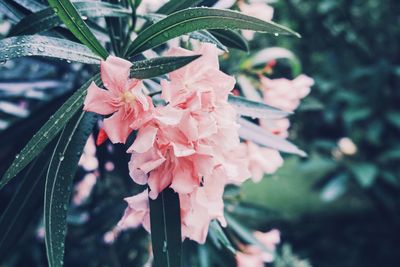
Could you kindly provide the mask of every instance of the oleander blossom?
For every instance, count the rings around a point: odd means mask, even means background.
[[[259,240],[268,250],[268,252],[263,250],[259,247],[254,245],[248,245],[243,248],[243,252],[237,252],[236,257],[237,267],[264,267],[266,263],[270,263],[274,261],[275,255],[276,245],[280,243],[280,231],[274,229],[266,233],[260,232],[254,232],[255,238]]]
[[[235,79],[219,70],[218,51],[214,45],[206,44],[195,51],[191,51],[180,48],[173,48],[168,52],[169,56],[201,55],[201,57],[182,68],[170,73],[169,80],[161,80],[162,90],[162,99],[169,103],[165,106],[156,107],[150,120],[141,127],[133,144],[127,151],[133,154],[129,166],[131,178],[138,184],[148,184],[150,190],[148,196],[154,200],[163,189],[170,187],[179,194],[181,206],[182,230],[183,238],[189,238],[203,244],[206,238],[210,221],[217,218],[224,226],[226,224],[223,213],[223,202],[222,197],[225,185],[229,183],[241,183],[250,176],[247,167],[247,161],[244,154],[240,152],[240,141],[237,130],[239,126],[236,122],[236,112],[228,102],[228,97],[235,83]]]
[[[129,71],[132,63],[123,59],[113,56],[109,56],[105,61],[101,61],[101,78],[105,87],[108,90],[100,89],[93,81],[89,87],[84,104],[84,110],[103,115],[112,115],[104,119],[104,130],[110,140],[114,143],[124,143],[131,132],[137,129],[150,118],[151,112],[153,105],[151,98],[147,96],[143,93],[144,86],[140,80],[129,78]]]

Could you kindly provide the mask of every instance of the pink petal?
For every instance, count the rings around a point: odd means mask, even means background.
[[[114,113],[111,117],[104,119],[104,129],[112,143],[125,143],[127,138],[132,131],[133,130],[129,127],[132,122],[131,122],[130,118],[125,116],[125,110],[120,108],[117,112]]]
[[[101,77],[105,87],[114,93],[118,93],[123,92],[128,81],[129,77],[130,68],[132,65],[132,63],[124,59],[112,56],[109,56],[106,61],[102,61],[100,66],[101,68]]]
[[[139,153],[143,153],[147,151],[153,146],[158,130],[159,129],[150,125],[139,130],[138,134],[134,142],[130,148],[129,147],[128,152],[130,152],[134,151]]]
[[[116,107],[111,104],[112,99],[110,93],[107,91],[98,87],[93,81],[88,88],[87,95],[84,102],[84,110],[89,112],[93,112],[102,115],[107,115],[112,113],[116,111],[117,109]]]

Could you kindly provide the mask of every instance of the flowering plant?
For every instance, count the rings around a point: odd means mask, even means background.
[[[170,1],[159,7],[149,1],[93,2],[86,1],[72,3],[68,0],[48,0],[49,7],[33,0],[34,4],[22,3],[18,6],[30,11],[25,17],[17,17],[9,37],[0,41],[0,60],[5,61],[24,56],[43,56],[100,66],[100,71],[74,92],[37,132],[16,157],[0,181],[0,189],[21,172],[29,174],[30,170],[45,166],[44,183],[44,235],[49,266],[63,266],[68,207],[74,177],[78,167],[79,159],[87,156],[85,145],[93,143],[92,132],[96,132],[98,150],[108,140],[114,144],[122,144],[130,159],[125,162],[137,194],[125,198],[127,206],[120,220],[103,238],[111,243],[122,231],[142,225],[151,235],[155,266],[181,266],[181,248],[183,240],[188,239],[205,244],[209,231],[218,247],[222,245],[236,255],[238,267],[272,261],[275,244],[279,241],[279,231],[251,233],[226,212],[223,195],[225,188],[237,186],[249,178],[259,181],[265,173],[272,173],[283,164],[279,151],[301,155],[306,154],[287,140],[289,123],[287,116],[296,109],[300,100],[308,94],[314,80],[302,74],[293,80],[268,78],[277,58],[292,56],[287,50],[275,48],[259,51],[258,59],[263,58],[263,69],[257,69],[257,60],[243,60],[235,77],[220,70],[219,55],[227,56],[228,48],[248,50],[247,38],[252,40],[254,31],[269,33],[273,36],[298,34],[271,21],[273,8],[260,4],[268,9],[261,13],[258,4],[253,6],[242,1],[236,4],[223,1]],[[77,206],[89,193],[97,178],[93,175],[87,177],[77,185],[73,201]],[[229,235],[222,227],[233,228]],[[15,5],[9,4],[7,11],[13,10]]]

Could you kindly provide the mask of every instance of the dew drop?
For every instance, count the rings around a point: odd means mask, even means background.
[[[44,52],[45,50],[43,46],[40,46],[36,49],[40,52]]]
[[[82,20],[87,20],[89,18],[86,16],[81,16]]]
[[[274,36],[279,36],[279,33],[274,33]]]
[[[61,161],[65,160],[64,159],[64,156],[62,156],[58,159]]]
[[[8,61],[4,59],[2,60],[0,60],[0,65],[3,65]]]
[[[56,14],[59,12],[59,11],[57,7],[54,7],[53,9]]]
[[[165,240],[163,244],[163,249],[162,249],[164,253],[167,252],[167,243]]]

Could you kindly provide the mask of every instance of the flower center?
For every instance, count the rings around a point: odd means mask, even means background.
[[[126,103],[128,104],[132,104],[136,100],[136,96],[130,92],[128,91],[127,91],[122,94],[121,101]]]

